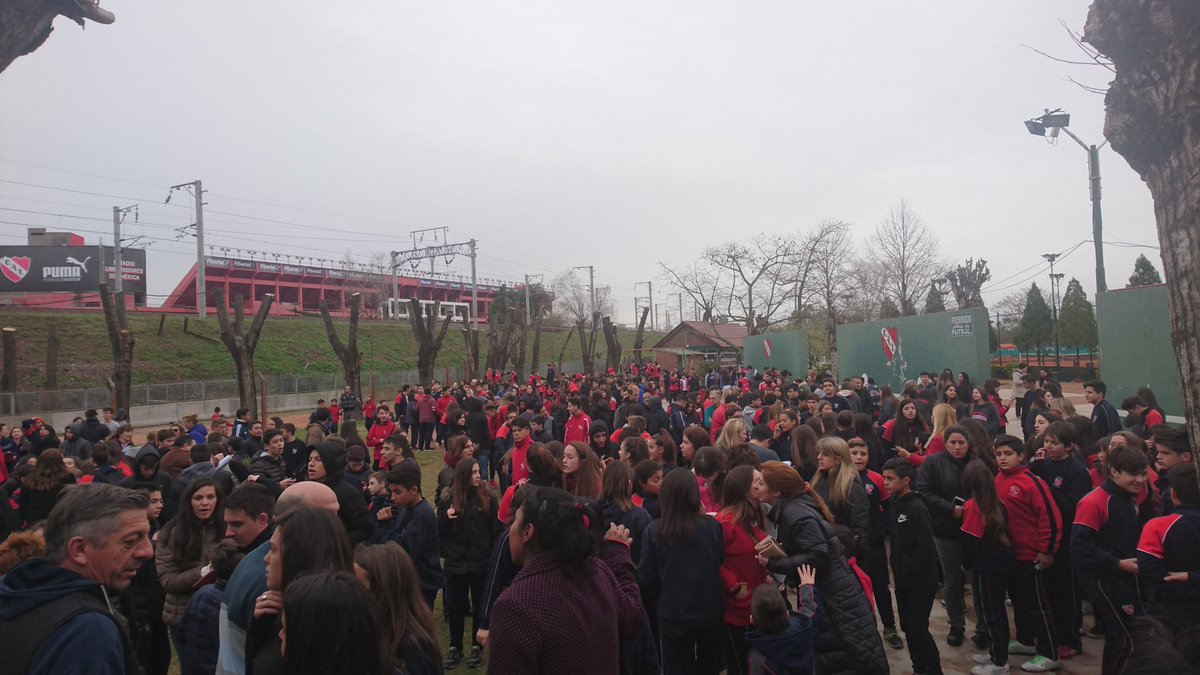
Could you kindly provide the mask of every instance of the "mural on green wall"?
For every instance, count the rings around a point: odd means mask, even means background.
[[[990,357],[988,351],[988,316],[984,307],[925,315],[904,317],[837,326],[837,337],[840,377],[844,378],[865,373],[880,385],[890,385],[898,395],[907,379],[915,380],[921,371],[939,372],[945,368],[969,373],[973,381],[981,382],[990,375]]]

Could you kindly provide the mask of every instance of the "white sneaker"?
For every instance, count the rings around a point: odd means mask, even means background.
[[[998,675],[1010,673],[1009,666],[997,666],[990,663],[989,664],[976,666],[971,669],[971,673],[974,675]]]
[[[982,653],[980,654],[976,654],[971,657],[972,661],[976,664],[983,665],[987,665],[992,663],[992,658],[990,653]]]

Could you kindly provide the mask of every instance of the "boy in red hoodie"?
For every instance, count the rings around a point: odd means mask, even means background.
[[[1012,543],[1015,560],[1007,587],[1012,601],[1017,640],[1010,642],[1009,654],[1035,654],[1034,658],[1022,665],[1022,670],[1029,672],[1047,672],[1061,667],[1057,658],[1055,629],[1043,576],[1045,570],[1054,564],[1054,558],[1062,539],[1062,522],[1060,513],[1047,484],[1031,472],[1025,462],[1025,447],[1021,439],[1001,434],[995,441],[995,455],[1000,472],[995,479],[996,492],[1006,511],[1008,533]]]

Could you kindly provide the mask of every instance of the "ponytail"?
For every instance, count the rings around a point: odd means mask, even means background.
[[[524,523],[534,526],[538,544],[543,552],[554,552],[568,564],[567,569],[574,574],[582,574],[589,569],[590,559],[595,553],[598,540],[591,528],[600,522],[600,517],[590,505],[574,497],[564,490],[550,487],[541,487],[527,496],[523,505]]]

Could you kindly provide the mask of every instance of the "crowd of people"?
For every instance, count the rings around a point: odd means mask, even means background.
[[[1187,432],[1171,426],[1148,388],[1122,402],[1123,420],[1100,381],[1084,383],[1091,416],[1080,416],[1051,374],[1019,366],[1004,398],[998,379],[975,384],[966,373],[922,373],[896,393],[865,375],[844,379],[740,367],[698,373],[650,364],[595,375],[488,373],[478,380],[405,386],[385,403],[346,388],[313,410],[303,431],[277,417],[256,421],[247,410],[136,430],[123,410],[88,410],[61,433],[36,417],[0,431],[0,632],[7,647],[0,673],[166,673],[174,657],[182,673],[443,673],[463,667],[497,673],[888,673],[887,650],[907,649],[917,675],[943,672],[929,617],[940,596],[948,619],[947,646],[974,649],[974,674],[1008,673],[1019,654],[1023,672],[1052,672],[1085,650],[1084,636],[1100,639],[1105,675],[1176,657],[1186,668],[1200,613],[1200,487]],[[424,451],[441,452],[441,466],[417,458]]]

